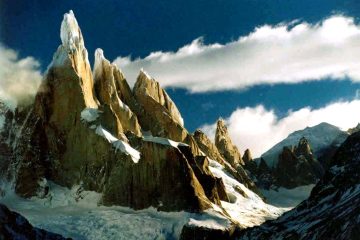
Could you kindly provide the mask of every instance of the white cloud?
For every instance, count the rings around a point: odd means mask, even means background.
[[[327,122],[339,127],[344,130],[356,126],[360,121],[360,99],[347,102],[336,102],[319,109],[303,108],[297,111],[289,112],[286,117],[279,119],[273,111],[265,109],[262,105],[252,108],[248,107],[235,110],[230,117],[225,120],[228,126],[229,132],[235,144],[243,151],[249,147],[254,156],[258,157],[271,147],[285,138],[291,133],[298,130],[316,125],[322,122]],[[214,139],[216,123],[209,125],[205,125],[200,128],[211,138]]]
[[[4,101],[13,107],[19,102],[23,102],[31,100],[35,94],[40,84],[42,78],[41,73],[39,69],[40,65],[39,62],[32,57],[28,57],[20,59],[19,60],[17,52],[0,44],[0,100]]]
[[[126,74],[130,83],[134,83],[140,69],[143,68],[153,75],[164,87],[182,87],[197,92],[244,88],[259,84],[267,83],[271,84],[280,83],[296,83],[304,81],[318,80],[329,77],[335,79],[350,78],[354,81],[360,81],[360,62],[359,58],[360,48],[360,25],[355,24],[353,18],[337,15],[329,18],[317,24],[312,25],[305,22],[294,22],[274,26],[266,25],[255,29],[252,33],[237,40],[224,45],[218,44],[204,45],[200,38],[174,52],[155,52],[144,58],[132,60],[128,57],[119,57],[114,61]]]

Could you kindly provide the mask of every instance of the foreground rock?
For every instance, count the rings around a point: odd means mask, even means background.
[[[19,214],[15,212],[10,211],[4,204],[0,204],[0,239],[10,239],[33,240],[60,240],[71,239],[69,238],[65,238],[58,234],[53,233],[37,228],[33,227],[24,217]]]
[[[360,153],[360,133],[358,132],[350,136],[342,145],[336,153],[331,162],[331,166],[319,182],[312,191],[310,197],[294,209],[275,220],[267,222],[257,227],[244,230],[239,234],[238,239],[324,239],[358,239],[360,231],[360,161],[359,157]]]

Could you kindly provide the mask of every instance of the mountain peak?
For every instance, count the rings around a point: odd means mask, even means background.
[[[63,46],[69,51],[73,51],[76,49],[80,50],[80,49],[84,48],[84,43],[80,28],[79,27],[76,19],[74,14],[72,10],[70,10],[69,13],[65,13],[64,16],[63,20],[61,24],[60,36],[62,43]]]
[[[234,167],[236,167],[239,163],[243,164],[243,162],[241,158],[241,155],[237,147],[233,144],[228,132],[225,122],[221,117],[217,122],[217,126],[215,136],[215,144],[219,151],[230,164]]]

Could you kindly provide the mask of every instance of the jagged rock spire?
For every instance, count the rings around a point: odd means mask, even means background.
[[[242,158],[245,164],[247,164],[251,162],[252,162],[253,159],[252,156],[250,149],[246,149]]]
[[[201,150],[202,151],[209,157],[214,160],[215,160],[221,164],[225,163],[224,162],[224,159],[220,153],[219,152],[217,148],[206,135],[205,133],[198,129],[194,132],[193,136],[197,144]]]
[[[238,167],[236,166],[240,164],[244,164],[241,158],[241,155],[237,147],[233,144],[228,132],[226,125],[224,120],[220,118],[217,122],[217,125],[215,137],[215,144],[221,154],[222,154],[226,161],[227,161],[234,167]]]
[[[312,153],[310,145],[308,140],[304,137],[302,137],[299,141],[298,145],[295,147],[294,151],[295,155],[299,156],[303,155],[303,156],[307,157],[311,155],[312,155]]]
[[[115,117],[117,124],[116,131],[118,136],[121,136],[122,132],[130,131],[137,135],[137,136],[141,136],[141,129],[136,116],[130,108],[120,98],[118,94],[121,90],[118,83],[124,79],[121,79],[123,76],[121,72],[116,65],[112,64],[104,57],[103,50],[98,48],[95,52],[94,72],[95,90],[100,103],[110,106],[110,110]],[[111,122],[114,120],[112,118],[108,120]]]
[[[178,109],[175,104],[170,98],[166,92],[166,91],[161,88],[159,83],[147,73],[142,69],[141,70],[134,86],[134,90],[135,94],[139,95],[140,94],[147,94],[160,104],[167,109],[172,118],[179,124],[183,127],[184,126],[184,122]]]

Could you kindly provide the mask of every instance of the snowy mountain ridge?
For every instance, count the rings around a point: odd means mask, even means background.
[[[349,135],[346,131],[342,131],[337,127],[328,123],[323,122],[317,125],[293,132],[286,138],[261,155],[261,156],[265,161],[270,168],[275,168],[277,164],[279,154],[280,154],[284,147],[289,146],[295,146],[299,141],[304,136],[309,142],[313,152],[316,157],[325,149],[330,146],[334,146],[338,147]],[[256,162],[259,163],[260,159]]]

